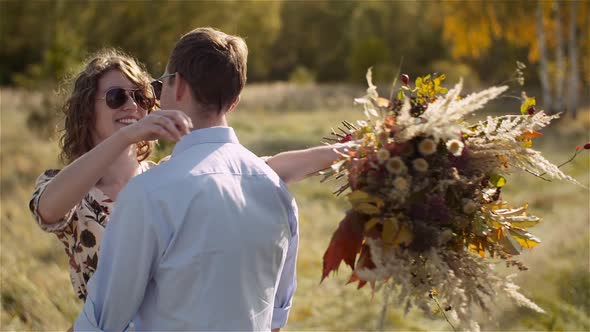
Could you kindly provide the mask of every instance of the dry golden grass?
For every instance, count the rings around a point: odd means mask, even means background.
[[[11,90],[0,90],[0,170],[0,273],[1,297],[0,330],[65,330],[75,318],[81,306],[70,286],[65,255],[56,238],[39,230],[29,213],[27,206],[34,180],[44,169],[57,166],[57,147],[55,142],[40,138],[27,129],[25,122],[28,107],[34,100],[29,93]],[[531,212],[544,216],[544,221],[532,231],[543,240],[542,244],[521,258],[531,268],[517,279],[524,292],[549,312],[545,316],[499,301],[499,312],[481,325],[487,330],[590,330],[590,193],[584,189],[565,183],[548,183],[526,174],[508,177],[508,189],[503,195],[514,204],[529,202]],[[382,303],[380,293],[373,298],[368,288],[358,291],[352,285],[344,286],[350,271],[342,264],[339,274],[320,283],[323,252],[347,206],[345,201],[332,195],[330,185],[320,184],[318,178],[311,178],[290,187],[300,206],[301,238],[298,266],[298,289],[286,330],[376,330]],[[250,93],[252,99],[230,117],[230,124],[234,126],[243,144],[261,155],[318,144],[322,136],[342,120],[362,119],[362,112],[344,106],[336,110],[316,108],[299,111],[267,108],[255,104],[255,99],[265,99],[264,87]],[[550,128],[536,143],[549,159],[557,163],[567,159],[575,146],[590,140],[590,110],[586,110],[575,120],[565,119]],[[449,330],[443,319],[429,319],[414,311],[405,316],[396,305],[391,304],[385,328],[389,330]],[[587,152],[563,169],[590,187],[590,156]],[[290,88],[279,87],[290,93]]]

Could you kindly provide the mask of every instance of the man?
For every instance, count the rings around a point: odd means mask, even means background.
[[[198,330],[255,331],[278,329],[285,325],[296,285],[295,264],[298,242],[297,206],[279,177],[262,161],[239,144],[232,128],[227,125],[226,114],[234,110],[246,80],[247,47],[242,39],[210,28],[198,28],[183,36],[176,44],[162,78],[161,105],[163,109],[179,109],[190,117],[195,129],[178,143],[168,161],[134,178],[119,195],[117,204],[103,238],[98,269],[90,281],[87,300],[73,330],[125,330],[194,331]]]

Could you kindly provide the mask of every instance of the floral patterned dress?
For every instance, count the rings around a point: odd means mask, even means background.
[[[88,192],[82,201],[77,204],[61,219],[57,222],[52,224],[43,223],[38,212],[39,199],[49,183],[61,170],[51,169],[46,171],[38,177],[29,207],[41,229],[47,232],[54,233],[64,246],[65,251],[69,258],[69,266],[70,278],[75,292],[80,299],[85,300],[87,293],[87,284],[90,278],[96,270],[98,261],[99,249],[102,236],[115,202],[95,186]],[[142,172],[154,166],[154,162],[141,162]]]

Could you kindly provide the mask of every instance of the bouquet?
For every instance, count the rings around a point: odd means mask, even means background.
[[[348,143],[348,148],[326,173],[324,179],[335,178],[345,182],[335,193],[340,194],[346,192],[350,207],[333,236],[324,256],[322,281],[343,261],[353,269],[349,282],[358,282],[358,289],[369,283],[375,292],[384,287],[398,292],[398,299],[408,311],[414,305],[429,313],[441,312],[449,323],[456,321],[471,329],[479,329],[472,317],[475,306],[489,311],[488,304],[500,293],[508,295],[520,304],[542,313],[541,308],[518,292],[518,286],[494,272],[490,262],[503,259],[508,266],[523,270],[527,268],[514,257],[524,250],[537,246],[541,241],[527,230],[541,221],[539,217],[529,214],[526,205],[514,206],[503,200],[501,193],[506,183],[505,175],[517,168],[545,179],[549,177],[580,184],[531,148],[533,139],[541,135],[538,131],[557,117],[536,110],[535,99],[522,94],[521,114],[491,117],[470,125],[464,118],[507,91],[508,86],[497,86],[461,98],[462,82],[449,91],[442,86],[445,75],[419,77],[412,88],[408,75],[402,75],[402,85],[395,98],[386,99],[379,96],[369,68],[367,95],[354,101],[363,106],[367,121],[347,122],[327,140]],[[590,143],[583,147],[590,150]],[[574,156],[582,150],[578,147]]]

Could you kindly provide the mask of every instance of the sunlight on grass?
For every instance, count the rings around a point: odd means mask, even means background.
[[[56,237],[39,231],[27,208],[35,179],[45,168],[58,167],[56,142],[39,138],[26,128],[26,107],[22,93],[1,90],[0,182],[1,198],[0,250],[1,268],[1,330],[65,330],[75,318],[81,306],[70,285],[65,254]],[[530,212],[543,216],[543,221],[531,231],[543,241],[539,247],[523,255],[522,259],[529,269],[518,277],[523,293],[539,303],[548,313],[540,315],[526,309],[519,309],[508,303],[498,302],[498,314],[488,320],[482,318],[482,328],[489,330],[590,330],[590,234],[589,191],[565,182],[546,182],[523,172],[507,177],[508,185],[503,194],[512,204],[530,202]],[[368,286],[357,292],[355,285],[345,285],[351,270],[342,263],[338,273],[320,283],[323,254],[333,233],[348,206],[344,198],[332,196],[335,183],[320,184],[319,177],[313,177],[289,187],[298,202],[300,213],[300,249],[298,261],[298,288],[286,330],[376,330],[384,298],[378,293],[373,297]],[[230,115],[230,124],[234,126],[243,145],[260,155],[271,155],[287,149],[303,148],[321,144],[321,138],[343,120],[353,121],[364,118],[360,110],[349,108],[336,110],[325,108],[301,111],[257,108],[252,103]],[[568,159],[576,145],[590,140],[590,111],[581,113],[578,120],[563,120],[544,132],[546,136],[536,139],[535,144],[551,162],[558,163]],[[431,319],[414,310],[405,316],[401,307],[395,303],[389,306],[386,330],[423,331],[450,330],[441,317]],[[565,166],[563,170],[590,188],[590,152],[585,150],[572,164]],[[498,265],[500,271],[510,273]]]

